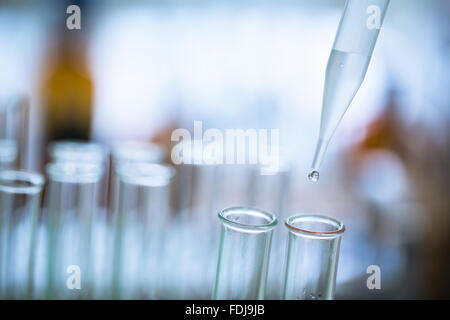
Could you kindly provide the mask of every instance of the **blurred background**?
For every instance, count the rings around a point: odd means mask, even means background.
[[[334,136],[323,164],[320,182],[311,184],[307,178],[319,129],[325,70],[345,0],[306,0],[215,1],[192,0],[139,1],[46,1],[0,0],[0,99],[23,95],[30,103],[29,136],[21,167],[42,172],[47,159],[47,144],[54,140],[90,140],[108,145],[118,141],[133,140],[158,144],[170,154],[172,131],[177,128],[192,130],[194,121],[203,121],[203,128],[280,129],[280,143],[288,150],[289,169],[260,182],[241,174],[227,175],[228,180],[215,176],[186,180],[178,167],[170,215],[185,215],[192,232],[209,215],[216,217],[218,202],[211,204],[211,192],[225,194],[248,188],[236,197],[227,197],[220,205],[252,205],[275,213],[280,222],[293,213],[321,213],[341,219],[348,228],[342,240],[336,291],[336,299],[379,299],[450,298],[450,167],[450,1],[399,0],[391,1],[365,80]],[[209,298],[215,270],[217,246],[200,249],[191,254],[181,244],[197,245],[198,241],[181,240],[175,226],[169,237],[174,238],[162,298]],[[281,222],[275,234],[269,270],[268,298],[279,299],[286,230]],[[71,3],[81,7],[81,30],[68,30],[66,9]],[[381,290],[367,290],[368,265],[378,265],[381,269]],[[180,188],[191,190],[189,204],[180,200]],[[207,236],[219,237],[216,230]]]

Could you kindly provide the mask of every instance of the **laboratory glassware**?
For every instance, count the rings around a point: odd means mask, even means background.
[[[50,162],[64,162],[85,163],[89,163],[99,165],[103,167],[101,179],[99,183],[100,208],[107,208],[107,200],[109,173],[110,161],[109,157],[110,153],[108,148],[102,144],[94,142],[71,140],[60,140],[49,143],[48,151]]]
[[[293,215],[286,220],[285,224],[288,230],[288,245],[285,266],[285,273],[283,298],[287,300],[330,300],[334,298],[334,293],[341,237],[346,229],[343,223],[335,219],[324,216],[316,215]]]
[[[111,169],[109,185],[109,208],[112,213],[115,209],[114,206],[117,201],[114,196],[117,185],[115,174],[115,167],[121,163],[132,162],[136,163],[140,162],[155,163],[163,163],[166,156],[165,150],[156,144],[148,142],[134,141],[121,141],[113,144],[111,148]]]
[[[217,178],[217,172],[218,168],[215,159],[211,159],[209,144],[202,141],[195,141],[191,142],[180,142],[173,147],[173,150],[179,150],[179,156],[172,155],[172,161],[176,157],[180,157],[180,163],[175,163],[177,172],[175,180],[175,209],[182,215],[188,216],[189,219],[196,219],[200,223],[211,223],[212,219],[205,218],[205,215],[210,214],[217,194],[214,182]]]
[[[261,210],[242,207],[233,207],[222,210],[219,214],[219,219],[222,225],[215,285],[213,295],[213,299],[264,299],[271,245],[272,233],[274,228],[277,224],[277,218],[272,214]]]
[[[93,272],[92,259],[92,225],[95,220],[99,204],[99,182],[103,173],[103,169],[99,164],[66,162],[49,163],[46,168],[49,179],[47,210],[45,217],[45,221],[47,232],[47,274],[48,278],[47,291],[47,298],[86,298],[90,296],[92,291]]]
[[[169,245],[175,249],[177,259],[180,263],[170,266],[173,279],[168,279],[177,289],[175,298],[186,299],[193,296],[199,296],[209,299],[215,276],[217,248],[216,238],[217,230],[216,215],[212,212],[218,212],[217,201],[219,193],[217,181],[220,167],[210,151],[211,143],[200,140],[178,142],[172,149],[172,159],[176,165],[176,175],[174,181],[174,205],[176,214],[174,223],[170,229],[172,234]],[[176,162],[178,156],[180,161]]]
[[[5,299],[20,299],[31,298],[33,293],[33,267],[34,263],[36,240],[37,225],[40,208],[41,195],[44,183],[44,179],[42,175],[26,171],[14,170],[0,170],[0,298]]]
[[[27,164],[26,155],[27,157],[28,137],[29,115],[29,102],[27,98],[23,96],[14,96],[5,98],[0,101],[0,168],[24,168]]]
[[[174,174],[174,169],[170,166],[148,163],[137,163],[127,162],[116,166],[115,171],[119,182],[116,191],[116,196],[119,200],[114,214],[112,228],[113,235],[112,278],[112,298],[155,298],[157,293],[161,276],[161,268],[164,250],[164,244],[162,240],[169,214],[169,199],[170,183]]]
[[[316,182],[319,178],[319,169],[330,140],[346,111],[363,82],[379,33],[390,0],[347,0],[343,14],[339,25],[326,70],[325,82],[322,105],[322,111],[319,136],[312,164],[312,168],[308,176],[310,180]]]

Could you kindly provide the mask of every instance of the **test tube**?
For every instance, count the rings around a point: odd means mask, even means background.
[[[94,142],[80,141],[62,140],[60,141],[54,141],[49,144],[48,149],[50,160],[50,162],[62,162],[85,163],[95,164],[103,167],[101,179],[99,183],[99,195],[100,199],[99,206],[106,209],[107,204],[108,176],[110,163],[109,158],[109,151],[107,147],[99,143]]]
[[[389,2],[389,0],[347,0],[345,7],[337,32],[332,50],[327,65],[322,107],[321,121],[318,141],[312,164],[312,169],[308,176],[310,180],[316,182],[319,178],[319,169],[330,140],[346,111],[360,87],[365,77],[367,70]]]
[[[166,222],[169,212],[169,197],[170,183],[174,174],[173,168],[163,165],[148,163],[124,163],[118,165],[115,170],[119,181],[115,196],[119,199],[116,211],[113,218],[113,230],[114,234],[113,247],[112,294],[114,298],[155,298],[158,288],[161,275],[161,261],[164,248],[161,238],[165,231]]]
[[[169,267],[173,269],[166,283],[175,288],[175,297],[185,299],[193,296],[199,296],[203,298],[209,298],[214,283],[216,266],[215,262],[217,246],[219,244],[214,243],[217,225],[215,215],[211,212],[219,212],[213,208],[217,205],[218,185],[215,181],[219,178],[219,167],[216,163],[216,159],[210,151],[212,143],[196,139],[192,142],[183,141],[175,145],[172,150],[179,150],[181,161],[176,166],[176,176],[174,180],[174,205],[176,212],[170,231],[172,235],[169,243],[170,253],[176,255],[180,263]],[[171,160],[175,159],[174,153]]]
[[[93,246],[95,251],[94,256],[95,262],[93,263],[95,267],[96,280],[93,295],[99,294],[98,290],[102,290],[104,283],[99,282],[106,277],[101,277],[105,272],[107,258],[105,258],[106,250],[105,251],[107,233],[108,213],[107,209],[108,205],[108,190],[110,161],[109,156],[109,149],[102,144],[88,141],[72,140],[61,140],[51,142],[48,147],[48,153],[51,162],[66,162],[92,164],[102,167],[102,174],[98,186],[98,195],[99,199],[96,214],[92,223],[93,233]]]
[[[35,253],[37,223],[40,210],[40,204],[41,194],[44,183],[44,178],[39,174],[25,171],[11,170],[2,170],[0,173],[0,299],[18,299],[31,298],[33,291],[33,274],[32,270]]]
[[[242,207],[234,207],[222,210],[219,214],[219,219],[222,225],[215,285],[213,295],[213,299],[230,299],[234,300],[249,299],[264,299],[272,234],[274,228],[277,224],[277,218],[272,214],[261,210]]]
[[[212,206],[216,197],[216,190],[214,182],[217,177],[217,173],[218,167],[209,151],[209,143],[205,143],[195,141],[191,143],[181,142],[175,145],[173,149],[179,149],[181,154],[182,162],[176,165],[177,175],[175,181],[175,207],[179,214],[188,216],[189,219],[196,220],[197,225],[202,224],[206,224],[211,225],[211,219],[205,216],[211,213]]]
[[[285,223],[289,233],[285,268],[284,291],[283,297],[287,300],[333,300],[334,294],[341,237],[345,230],[343,223],[335,219],[318,215],[295,215],[288,218]]]
[[[114,144],[111,148],[111,171],[109,185],[109,202],[108,206],[110,211],[112,212],[116,209],[114,207],[118,200],[114,196],[115,192],[115,188],[117,188],[117,179],[115,175],[115,167],[124,163],[163,163],[166,156],[164,149],[154,143],[135,141],[122,141]]]
[[[104,169],[98,165],[86,163],[62,162],[47,164],[47,173],[49,177],[48,204],[45,219],[47,231],[47,273],[48,279],[47,298],[85,298],[90,297],[93,271],[91,250],[92,242],[92,225],[98,208],[99,196],[99,182]]]

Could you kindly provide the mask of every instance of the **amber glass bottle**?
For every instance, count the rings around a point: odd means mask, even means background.
[[[46,142],[63,139],[80,140],[86,140],[90,139],[92,111],[93,89],[93,83],[88,66],[85,40],[86,38],[81,30],[68,30],[61,26],[61,30],[54,37],[54,44],[47,54],[44,68],[41,93],[43,111],[45,123],[45,136]]]

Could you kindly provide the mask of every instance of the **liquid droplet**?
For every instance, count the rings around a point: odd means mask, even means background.
[[[314,170],[310,172],[308,176],[309,180],[313,182],[317,182],[319,179],[319,172]]]
[[[344,68],[344,64],[342,63],[338,66],[342,69]]]

